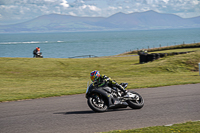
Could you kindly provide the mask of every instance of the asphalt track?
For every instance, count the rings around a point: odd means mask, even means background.
[[[145,105],[142,109],[138,110],[133,110],[129,108],[113,110],[103,113],[94,113],[88,106],[86,102],[85,95],[76,95],[30,100],[12,102],[8,102],[0,103],[0,133],[90,133],[107,131],[114,130],[118,130],[138,128],[152,126],[173,124],[176,123],[182,123],[188,121],[193,121],[200,120],[200,84],[192,84],[188,85],[181,85],[164,87],[140,89],[134,90],[141,94],[145,100]]]

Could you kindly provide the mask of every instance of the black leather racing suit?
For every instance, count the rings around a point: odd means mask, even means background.
[[[94,80],[93,86],[98,87],[103,87],[107,85],[107,86],[112,87],[110,88],[116,87],[125,93],[126,93],[126,90],[114,80],[112,80],[109,76],[108,78],[105,74],[104,76],[101,75],[95,82]]]

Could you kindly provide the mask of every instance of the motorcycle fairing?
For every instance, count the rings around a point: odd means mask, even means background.
[[[108,93],[104,90],[102,89],[104,88],[100,88],[92,90],[91,94],[95,93],[99,93],[100,94],[106,98],[107,98],[108,103],[108,107],[112,106],[114,101],[115,101],[115,100],[112,95]]]
[[[94,88],[92,84],[90,84],[87,89],[86,92],[86,98],[90,96],[95,93],[98,93],[105,97],[107,99],[107,103],[109,108],[118,107],[115,105],[120,105],[127,106],[129,105],[125,102],[120,102],[118,98],[113,97],[112,93],[111,95],[112,89],[113,88],[107,87]]]

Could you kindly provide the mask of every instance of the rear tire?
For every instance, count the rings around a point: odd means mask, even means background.
[[[93,111],[98,112],[106,112],[108,110],[108,106],[107,106],[106,102],[103,97],[99,96],[99,94],[94,94],[89,97],[87,103],[88,101],[88,105]]]
[[[141,95],[136,92],[132,91],[130,91],[130,93],[135,94],[139,97],[138,98],[137,100],[128,100],[127,102],[130,108],[131,107],[133,109],[141,109],[144,105],[144,100]]]

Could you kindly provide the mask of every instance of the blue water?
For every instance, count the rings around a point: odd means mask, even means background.
[[[62,33],[32,33],[10,34],[0,34],[0,57],[25,57],[32,58],[32,51],[38,46],[40,47],[43,54],[44,58],[67,58],[77,56],[87,55],[104,56],[116,55],[122,53],[132,50],[147,48],[151,48],[163,46],[168,46],[181,44],[185,43],[185,44],[189,43],[200,42],[200,29],[174,29],[172,30],[158,30],[136,31],[120,31],[98,32],[84,32]]]

